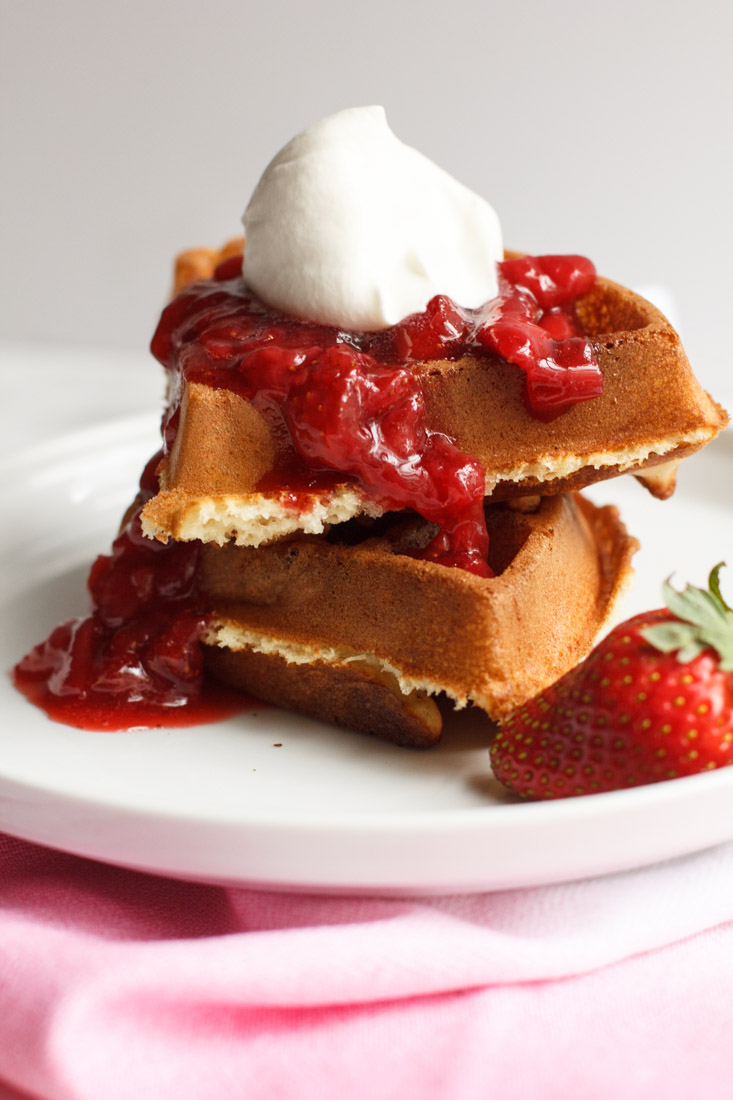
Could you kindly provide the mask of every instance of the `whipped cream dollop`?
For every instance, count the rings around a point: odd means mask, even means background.
[[[255,190],[243,218],[246,239],[243,272],[247,284],[267,304],[305,319],[347,329],[373,331],[389,327],[413,312],[422,311],[435,294],[446,294],[463,307],[476,307],[498,294],[496,264],[503,258],[501,227],[494,208],[416,150],[402,143],[390,130],[382,106],[348,109],[320,121],[291,140],[269,164]]]

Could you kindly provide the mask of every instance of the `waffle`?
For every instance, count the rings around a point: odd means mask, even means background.
[[[601,397],[573,405],[557,419],[546,423],[527,414],[524,402],[524,377],[519,368],[483,357],[414,364],[423,386],[429,427],[452,438],[461,451],[478,459],[486,468],[486,490],[493,500],[564,493],[625,472],[634,473],[656,497],[665,498],[673,493],[677,463],[709,442],[728,423],[727,414],[698,385],[676,332],[656,308],[629,290],[600,277],[591,292],[576,303],[578,315],[593,342],[605,383]],[[359,515],[379,516],[380,506],[354,482],[337,479],[324,490],[298,493],[297,507],[278,486],[264,493],[259,484],[288,462],[289,444],[248,401],[228,390],[216,390],[197,383],[183,383],[177,435],[159,470],[160,492],[146,505],[142,521],[147,537],[256,546],[300,531],[315,534]],[[219,259],[235,254],[242,242],[231,242],[221,254],[206,249],[182,254],[176,265],[176,291],[195,278],[209,277]]]
[[[200,591],[211,614],[205,639],[208,667],[218,678],[281,706],[415,747],[428,747],[441,737],[441,714],[432,696],[443,692],[459,707],[472,703],[497,720],[562,675],[589,651],[630,574],[630,558],[639,544],[628,536],[615,508],[597,508],[576,493],[543,498],[530,513],[506,503],[486,507],[491,564],[497,575],[490,580],[409,556],[425,546],[436,530],[420,518],[391,515],[373,524],[349,523],[325,536],[300,535],[256,548],[204,545],[199,570]]]

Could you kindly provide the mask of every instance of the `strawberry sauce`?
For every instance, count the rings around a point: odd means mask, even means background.
[[[192,284],[165,309],[152,342],[152,352],[177,379],[171,391],[179,394],[181,378],[237,392],[286,429],[294,458],[279,487],[291,490],[296,503],[299,486],[350,479],[363,486],[385,510],[410,508],[438,526],[438,533],[421,556],[443,565],[462,568],[483,577],[491,576],[484,511],[485,471],[477,460],[460,452],[449,438],[428,428],[421,385],[411,362],[479,355],[513,364],[525,372],[529,413],[545,420],[602,393],[602,378],[591,347],[575,317],[573,303],[596,280],[593,265],[580,256],[512,258],[499,265],[499,297],[477,309],[463,309],[443,295],[432,298],[423,313],[411,315],[391,329],[375,333],[349,332],[310,323],[269,309],[249,292],[241,278],[241,256],[221,263],[213,279]],[[245,696],[204,681],[201,641],[207,619],[197,591],[198,543],[155,542],[142,536],[139,512],[157,490],[158,453],[142,474],[139,493],[109,556],[99,556],[89,574],[92,614],[59,626],[14,668],[15,686],[57,721],[88,729],[116,730],[193,724],[223,718],[253,704]],[[163,443],[167,450],[175,436],[179,413],[175,399],[163,422]]]
[[[140,491],[109,556],[99,556],[92,567],[87,582],[93,609],[91,615],[58,625],[45,642],[35,647],[14,669],[15,686],[57,721],[87,729],[112,730],[184,725],[221,719],[243,710],[250,703],[244,695],[204,681],[202,648],[199,642],[207,617],[197,605],[196,577],[200,543],[159,543],[142,536],[139,514],[146,501],[157,492],[156,467],[161,457],[160,452],[149,462],[141,478]]]
[[[164,311],[151,345],[154,356],[170,371],[190,381],[232,390],[249,400],[266,415],[277,415],[283,421],[298,460],[310,475],[337,472],[363,486],[385,511],[410,508],[440,528],[424,557],[486,577],[491,575],[486,561],[488,542],[483,512],[485,470],[479,461],[462,453],[448,437],[428,429],[421,383],[409,364],[423,360],[454,360],[466,355],[485,356],[515,364],[525,372],[529,413],[547,420],[575,403],[601,394],[602,379],[590,342],[583,334],[573,312],[573,301],[592,287],[596,272],[590,261],[578,256],[519,257],[499,264],[500,295],[477,310],[463,309],[445,296],[434,296],[423,313],[410,315],[393,328],[373,333],[352,332],[310,323],[270,309],[250,293],[241,276],[241,258],[232,257],[219,266],[213,279],[192,284]],[[276,482],[288,489],[286,471],[278,469]],[[172,423],[164,435],[170,441]],[[259,488],[271,489],[270,479]]]

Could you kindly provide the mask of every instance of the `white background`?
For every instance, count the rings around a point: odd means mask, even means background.
[[[708,389],[728,388],[731,299],[731,153],[733,8],[719,0],[684,3],[623,0],[600,4],[575,0],[370,2],[189,0],[3,0],[0,26],[3,184],[0,224],[2,259],[0,338],[143,351],[168,290],[171,255],[185,246],[220,242],[238,231],[240,214],[267,160],[298,130],[341,107],[382,102],[397,136],[416,146],[496,205],[509,246],[532,251],[578,251],[590,255],[604,274],[632,286],[663,283],[675,297],[677,320],[698,376]]]

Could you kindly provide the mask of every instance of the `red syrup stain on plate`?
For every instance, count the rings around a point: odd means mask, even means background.
[[[30,651],[13,670],[14,684],[27,698],[58,722],[89,730],[122,730],[193,725],[222,720],[242,711],[268,705],[204,676],[202,638],[208,619],[200,604],[196,586],[200,543],[160,543],[142,536],[139,511],[157,490],[155,471],[161,454],[149,461],[141,478],[140,491],[109,554],[97,558],[87,580],[93,608],[87,617],[72,620],[56,627],[47,640]]]
[[[52,720],[84,730],[113,732],[163,728],[178,728],[219,722],[243,712],[269,708],[269,704],[248,696],[211,679],[205,679],[200,692],[195,699],[188,695],[178,707],[157,706],[109,694],[75,694],[70,697],[57,695],[50,689],[46,671],[39,665],[40,676],[22,669],[23,661],[14,672],[15,685],[29,701],[46,712]]]

